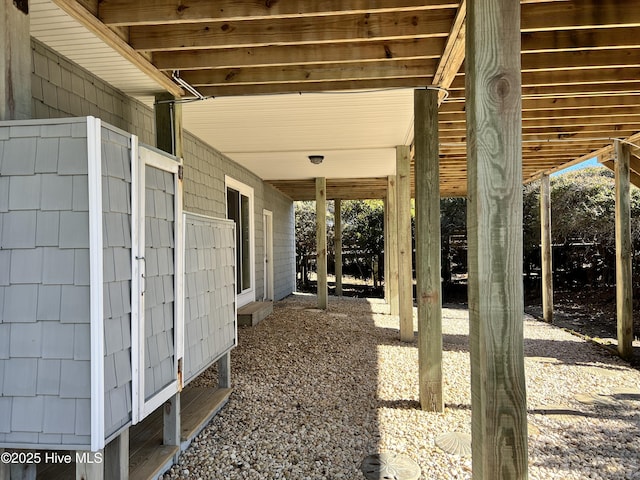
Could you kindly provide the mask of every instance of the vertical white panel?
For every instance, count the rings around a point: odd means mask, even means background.
[[[144,398],[144,378],[142,374],[144,358],[143,352],[144,338],[141,331],[141,326],[144,316],[144,296],[143,298],[145,269],[144,254],[145,231],[144,220],[144,204],[145,200],[144,191],[144,167],[139,157],[138,138],[133,134],[131,142],[131,165],[132,231],[132,276],[131,299],[132,310],[131,314],[132,342],[131,358],[132,366],[132,423],[136,425],[141,419],[141,415]]]
[[[101,120],[87,116],[88,180],[90,267],[90,306],[91,358],[91,449],[96,452],[104,447],[105,440],[104,403],[104,346],[103,271],[103,227],[101,141]]]

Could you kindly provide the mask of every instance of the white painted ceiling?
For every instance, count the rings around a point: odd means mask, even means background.
[[[351,178],[385,176],[395,173],[395,146],[411,143],[412,135],[413,105],[413,90],[404,89],[370,92],[295,94],[249,97],[224,97],[183,105],[183,111],[185,128],[209,142],[218,149],[267,180],[306,178],[321,176],[329,178]],[[312,154],[325,155],[322,165],[312,165],[307,158]]]
[[[395,172],[395,146],[411,144],[413,136],[413,89],[397,89],[371,92],[347,92],[231,97],[222,97],[182,105],[184,128],[266,180],[311,178],[321,176],[329,178],[361,178],[386,176]],[[150,105],[153,94],[162,88],[48,0],[31,0],[30,5],[31,35],[121,91]],[[325,159],[321,165],[312,165],[307,158],[310,154],[324,155]]]

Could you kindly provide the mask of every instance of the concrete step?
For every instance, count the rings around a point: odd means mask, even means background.
[[[252,302],[239,308],[237,312],[237,321],[239,326],[254,326],[273,312],[273,301],[255,301],[257,302]]]

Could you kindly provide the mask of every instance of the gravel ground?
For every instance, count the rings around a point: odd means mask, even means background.
[[[417,348],[398,340],[397,319],[383,314],[387,306],[375,300],[330,297],[328,312],[315,310],[315,296],[297,294],[275,304],[274,313],[255,327],[239,329],[239,346],[232,353],[232,380],[234,390],[228,404],[199,435],[163,479],[364,479],[359,467],[363,457],[376,452],[404,453],[415,460],[422,469],[421,479],[471,479],[471,458],[444,453],[433,443],[436,436],[448,432],[470,433],[470,381],[468,343],[468,310],[453,305],[443,309],[445,412],[440,415],[419,410],[417,378]],[[640,372],[597,347],[566,332],[524,316],[529,432],[529,478],[534,479],[640,479]],[[197,380],[199,385],[215,385],[216,372],[206,372]]]

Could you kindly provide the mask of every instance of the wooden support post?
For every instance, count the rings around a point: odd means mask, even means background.
[[[0,462],[0,480],[10,480],[11,476],[10,475],[10,470],[11,464],[7,462],[1,461]],[[0,457],[5,451],[5,449],[1,448],[0,449]]]
[[[316,231],[317,259],[316,263],[317,269],[317,296],[319,309],[327,309],[328,288],[327,283],[327,246],[326,223],[326,178],[320,177],[316,179]]]
[[[334,228],[335,232],[334,236],[335,264],[335,274],[336,296],[340,297],[343,295],[342,286],[342,235],[341,208],[341,200],[337,198],[334,202]]]
[[[174,102],[174,96],[166,92],[155,95],[156,145],[161,150],[179,157],[183,155],[182,105]],[[163,409],[163,445],[180,446],[181,440],[181,409],[180,392],[178,392],[165,403]],[[177,463],[180,448],[174,459]]]
[[[83,451],[75,451],[76,469],[76,480],[102,480],[106,478],[110,479],[112,477],[105,477],[104,450],[100,450],[99,452]],[[128,470],[127,472],[127,479],[128,477]]]
[[[551,216],[550,179],[549,174],[544,174],[541,179],[540,202],[541,244],[542,282],[542,307],[544,322],[553,323],[553,281],[552,258]]]
[[[388,260],[389,232],[388,225],[389,221],[388,202],[385,197],[383,200],[383,209],[384,213],[383,222],[383,235],[384,267],[383,271],[384,285],[384,297],[385,303],[389,304],[389,280],[388,282],[389,274],[388,268],[389,264]]]
[[[616,294],[618,353],[622,358],[629,359],[633,356],[633,349],[632,342],[633,338],[632,269],[632,254],[630,216],[630,153],[629,146],[616,140],[615,145],[615,229],[616,251]]]
[[[163,404],[163,445],[174,446],[180,446],[181,442],[181,402],[180,393],[177,393]],[[180,449],[173,460],[177,461],[179,455]]]
[[[231,388],[231,370],[230,351],[228,351],[217,361],[218,371],[218,388]]]
[[[399,316],[399,297],[398,293],[399,287],[398,262],[398,224],[397,219],[398,215],[397,206],[397,194],[396,175],[388,176],[387,185],[387,195],[386,199],[388,215],[388,244],[385,244],[385,252],[387,252],[388,270],[389,296],[388,301],[390,309],[390,315]]]
[[[31,57],[30,23],[28,12],[23,10],[19,5],[24,5],[26,9],[27,1],[19,2],[8,0],[0,0],[0,120],[20,120],[32,118]]]
[[[414,90],[415,161],[415,203],[416,270],[417,284],[416,295],[418,310],[419,397],[422,410],[440,412],[444,410],[442,379],[442,330],[440,204],[439,175],[438,102],[438,90]]]
[[[127,428],[117,437],[107,444],[104,450],[104,462],[105,478],[109,480],[125,480],[129,478],[129,429]]]
[[[412,258],[411,217],[411,192],[410,159],[410,146],[396,146],[397,202],[398,248],[399,298],[399,328],[401,341],[410,342],[414,341],[413,316],[413,281]]]
[[[523,319],[522,170],[520,33],[520,0],[469,0],[467,4],[466,61],[468,190],[468,256],[472,413],[472,470],[474,480],[520,480],[528,477],[526,388],[525,383],[523,343]]]

